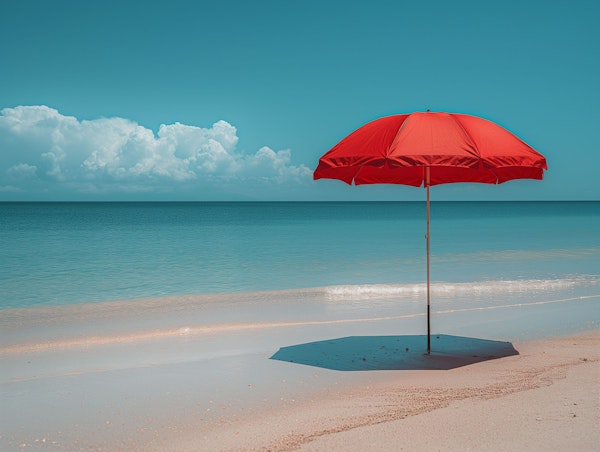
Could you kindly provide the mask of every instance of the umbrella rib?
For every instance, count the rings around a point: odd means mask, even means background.
[[[476,144],[474,139],[460,121],[454,114],[450,114],[451,117],[465,134],[468,138],[471,144],[472,144],[472,148],[476,150],[476,157],[478,158],[480,167],[483,166],[483,159],[480,153],[480,151]]]

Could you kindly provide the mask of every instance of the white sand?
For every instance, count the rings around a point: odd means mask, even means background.
[[[538,345],[544,348],[541,355],[548,354],[548,347],[552,347],[550,353],[563,352],[565,345],[573,351],[568,343],[586,344],[579,348],[577,355],[566,354],[559,358],[546,359],[537,352],[528,351],[528,356],[511,360],[505,371],[505,377],[497,382],[475,389],[469,386],[475,383],[483,384],[490,379],[480,374],[480,369],[462,369],[456,378],[464,378],[457,391],[440,389],[436,385],[419,394],[428,397],[428,392],[442,391],[433,397],[438,408],[421,414],[320,437],[303,445],[302,450],[470,450],[586,451],[600,450],[600,363],[598,359],[599,342],[580,338],[570,338],[563,341],[549,341]],[[588,361],[576,357],[587,356]],[[451,401],[444,407],[449,396]],[[486,369],[493,372],[497,369]]]
[[[595,331],[582,335],[518,344],[521,355],[486,362],[447,371],[424,371],[404,373],[365,388],[355,387],[293,408],[279,409],[257,418],[228,423],[207,433],[185,437],[172,444],[174,450],[279,450],[342,451],[441,450],[474,450],[585,451],[600,450],[600,331]]]
[[[482,355],[466,366],[471,356],[434,355],[433,363],[441,363],[450,370],[415,370],[423,363],[423,354],[413,348],[420,340],[391,351],[393,334],[418,335],[423,333],[423,317],[418,314],[393,317],[380,316],[375,307],[358,306],[352,312],[340,304],[303,298],[286,304],[263,304],[259,293],[251,300],[228,296],[230,301],[200,302],[194,297],[47,309],[3,312],[0,316],[0,450],[125,450],[129,451],[284,450],[600,450],[600,399],[599,395],[600,333],[598,326],[597,296],[514,308],[436,314],[435,328],[450,335],[511,341],[519,354],[491,360]],[[352,347],[330,348],[325,364],[354,370],[343,371],[270,359],[282,347],[351,336],[382,338],[382,346],[373,347],[371,342],[360,339]],[[517,331],[539,336],[541,332],[564,334],[562,328],[588,332],[530,342]],[[328,343],[324,342],[307,354],[318,355]]]

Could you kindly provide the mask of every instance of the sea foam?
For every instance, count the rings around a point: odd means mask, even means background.
[[[600,275],[578,275],[569,278],[551,279],[503,280],[493,280],[473,282],[437,282],[431,283],[431,294],[436,295],[459,296],[457,295],[472,296],[487,294],[494,294],[527,293],[562,290],[582,286],[597,286],[600,282]],[[415,284],[368,284],[331,286],[323,288],[329,299],[361,299],[395,297],[421,297],[428,291],[425,283],[417,283]]]

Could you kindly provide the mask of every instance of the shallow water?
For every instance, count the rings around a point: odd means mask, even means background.
[[[188,294],[209,294],[315,288],[326,286],[358,286],[369,285],[408,286],[425,281],[425,203],[341,203],[0,203],[0,309],[73,304]],[[598,278],[600,266],[600,202],[433,202],[432,207],[432,282],[477,283],[488,281],[561,281]]]

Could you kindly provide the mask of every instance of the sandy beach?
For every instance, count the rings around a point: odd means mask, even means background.
[[[264,301],[270,296],[283,300],[282,293],[179,297],[73,306],[4,311],[0,317],[2,335],[0,381],[2,416],[0,450],[137,450],[142,451],[293,450],[597,450],[600,445],[600,335],[595,295],[500,307],[434,311],[434,329],[445,333],[432,336],[432,356],[424,356],[423,314],[418,311],[397,316],[381,315],[381,303],[357,304],[354,300],[326,302],[318,292],[307,291],[276,303]]]
[[[372,387],[350,391],[343,397],[328,398],[285,414],[281,420],[275,421],[281,413],[263,422],[263,427],[252,425],[248,430],[260,432],[267,425],[279,432],[266,448],[270,450],[292,450],[296,449],[316,451],[338,450],[597,450],[600,446],[600,368],[599,357],[600,334],[596,331],[581,335],[517,344],[520,355],[443,372],[429,371],[387,381]],[[243,443],[233,442],[231,449],[244,448]],[[259,442],[255,445],[262,449],[263,443]],[[272,439],[274,435],[267,433],[266,437]]]

